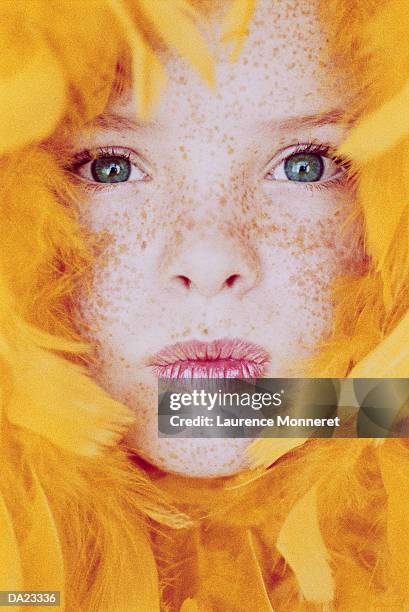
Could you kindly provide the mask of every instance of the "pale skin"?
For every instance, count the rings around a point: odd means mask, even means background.
[[[318,18],[318,3],[310,2],[300,11],[291,3],[259,0],[248,39],[236,64],[230,64],[226,50],[219,51],[216,94],[210,91],[181,59],[165,59],[170,81],[151,123],[135,123],[135,101],[130,90],[107,109],[96,130],[84,130],[68,143],[74,154],[100,146],[108,154],[130,155],[131,173],[127,181],[109,184],[95,182],[88,160],[74,168],[84,195],[80,218],[90,231],[102,237],[105,245],[96,262],[90,291],[80,290],[77,307],[77,326],[97,350],[93,374],[109,393],[132,408],[137,420],[127,439],[142,457],[163,470],[199,477],[226,476],[246,469],[245,450],[250,440],[202,440],[158,439],[157,430],[157,386],[155,374],[147,365],[150,355],[177,341],[241,338],[261,345],[271,355],[266,377],[302,376],[304,372],[299,360],[311,356],[318,342],[329,334],[333,313],[331,284],[340,273],[362,274],[365,264],[362,254],[351,248],[355,226],[341,232],[342,223],[352,212],[353,192],[343,165],[331,159],[331,152],[346,135],[339,116],[348,105],[348,87],[329,54]],[[287,157],[310,149],[323,163],[323,176],[309,183],[289,180],[284,167]],[[234,276],[234,281],[227,286],[226,279]]]

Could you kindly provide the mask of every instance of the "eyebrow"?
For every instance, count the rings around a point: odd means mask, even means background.
[[[334,124],[345,123],[343,124],[348,125],[352,122],[343,110],[335,109],[328,112],[301,116],[296,116],[284,119],[274,123],[275,128],[283,131],[290,130],[296,131],[295,130],[304,128],[317,127]]]
[[[136,116],[133,118],[114,113],[103,113],[95,118],[92,123],[92,127],[97,127],[103,129],[111,129],[120,132],[140,129],[148,125],[153,126],[157,124],[151,120],[148,124],[137,120]]]
[[[336,124],[343,122],[348,126],[352,121],[346,115],[345,111],[335,109],[324,113],[290,117],[281,120],[277,122],[274,120],[268,124],[281,131],[298,130],[304,128],[318,127],[327,125]],[[104,113],[94,119],[92,126],[107,130],[111,129],[119,132],[139,130],[145,127],[154,127],[159,125],[154,121],[146,123],[137,120],[137,117],[133,118],[115,113]]]

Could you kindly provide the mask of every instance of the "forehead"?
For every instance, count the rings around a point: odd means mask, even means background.
[[[275,119],[279,121],[293,117],[326,113],[336,109],[341,111],[348,103],[344,75],[330,56],[328,41],[321,25],[318,0],[301,3],[284,0],[258,0],[248,35],[238,60],[233,64],[230,60],[227,46],[219,44],[212,49],[216,57],[216,92],[211,92],[185,61],[175,56],[164,56],[168,77],[168,84],[155,115],[156,121],[169,127],[169,116],[175,126],[189,125],[193,120],[197,125],[222,120],[224,127],[236,127],[238,117],[241,123],[256,119],[261,123]],[[133,114],[135,105],[129,96],[119,101],[119,106]],[[217,13],[211,17],[212,28],[219,29],[223,14]]]

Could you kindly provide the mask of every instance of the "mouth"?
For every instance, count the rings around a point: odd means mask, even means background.
[[[165,347],[148,361],[147,365],[151,367],[159,378],[258,378],[262,377],[269,362],[269,354],[260,346],[241,339],[224,338],[210,342],[195,341],[180,342]]]

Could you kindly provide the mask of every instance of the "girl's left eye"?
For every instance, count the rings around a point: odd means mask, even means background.
[[[74,173],[86,180],[90,182],[105,184],[112,184],[133,181],[149,181],[150,177],[136,160],[132,160],[130,152],[108,151],[101,150],[97,154],[93,156],[87,151],[77,157],[77,161],[73,168]]]
[[[312,150],[296,151],[283,159],[267,173],[265,179],[273,181],[289,181],[303,183],[326,182],[343,173],[345,169],[345,164],[327,156],[329,148],[319,150]]]

